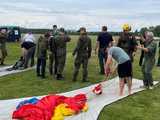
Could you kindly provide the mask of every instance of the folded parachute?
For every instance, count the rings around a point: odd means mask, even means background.
[[[13,112],[12,118],[15,119],[32,120],[63,120],[64,118],[64,116],[68,116],[71,115],[76,114],[82,111],[86,111],[88,108],[87,103],[86,105],[87,99],[87,98],[85,94],[79,94],[73,97],[69,97],[57,95],[49,95],[44,97],[40,100],[35,100],[32,104],[32,102],[25,104],[21,104],[22,102],[19,104],[18,109]]]

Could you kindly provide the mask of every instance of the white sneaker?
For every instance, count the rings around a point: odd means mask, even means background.
[[[151,90],[155,88],[152,86],[149,87],[150,91]]]

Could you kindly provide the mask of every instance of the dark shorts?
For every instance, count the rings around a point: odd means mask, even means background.
[[[36,45],[32,42],[24,42],[21,44],[21,48],[24,48],[28,50],[29,49],[32,47],[34,47]]]
[[[120,78],[128,77],[132,77],[132,64],[130,60],[129,60],[124,63],[118,65],[118,74]]]

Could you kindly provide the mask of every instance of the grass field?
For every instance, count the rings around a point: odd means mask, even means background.
[[[93,50],[92,57],[89,62],[89,78],[88,78],[90,82],[86,83],[82,83],[81,80],[81,73],[82,75],[81,71],[79,75],[78,81],[74,83],[71,81],[72,77],[73,69],[73,62],[74,58],[72,56],[72,52],[76,43],[78,36],[72,36],[72,41],[68,44],[67,49],[67,58],[65,70],[64,69],[65,80],[61,81],[59,81],[55,80],[52,76],[49,76],[48,69],[47,70],[47,78],[44,80],[41,79],[36,77],[36,75],[35,70],[31,70],[26,72],[0,77],[0,99],[20,98],[22,97],[39,95],[43,95],[51,93],[55,93],[64,92],[68,91],[87,86],[100,81],[104,79],[104,76],[99,75],[98,59]],[[160,120],[159,114],[160,112],[160,86],[158,85],[155,89],[151,90],[147,90],[139,93],[133,96],[131,96],[105,107],[101,113],[99,117],[99,120]],[[6,59],[6,64],[13,64],[17,60],[20,55],[20,48],[18,43],[10,43],[7,45],[8,51],[8,56]],[[138,65],[139,55],[139,51],[135,57],[134,68],[134,76],[135,78],[142,79],[141,69]],[[153,72],[153,76],[155,80],[159,80],[160,82],[160,74],[159,68],[155,67]],[[91,35],[93,46],[95,46],[96,37]]]

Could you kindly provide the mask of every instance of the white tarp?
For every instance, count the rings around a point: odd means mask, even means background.
[[[2,76],[16,73],[27,71],[33,69],[34,67],[29,68],[22,70],[15,70],[9,71],[6,69],[13,67],[11,66],[4,66],[6,67],[1,67],[0,70],[0,76]]]
[[[65,120],[97,120],[98,116],[100,112],[103,108],[104,106],[112,103],[118,100],[128,96],[127,92],[127,88],[125,88],[125,93],[123,97],[118,96],[118,81],[119,81],[117,77],[113,79],[105,82],[103,84],[103,94],[96,96],[98,95],[94,95],[91,91],[93,87],[94,88],[95,85],[91,85],[91,86],[80,89],[65,93],[60,94],[62,95],[69,96],[73,96],[80,93],[89,93],[88,96],[89,100],[88,101],[89,109],[87,112],[78,114],[78,115],[67,117],[66,116]],[[22,98],[20,99],[2,100],[0,100],[0,120],[11,120],[12,113],[15,109],[19,102],[27,98]],[[139,87],[142,85],[143,85],[143,81],[135,79],[133,79],[133,81],[132,94],[133,94],[140,91],[145,90]],[[42,96],[41,97],[39,96],[38,98],[41,98]],[[155,84],[157,83],[159,82],[155,82]]]

